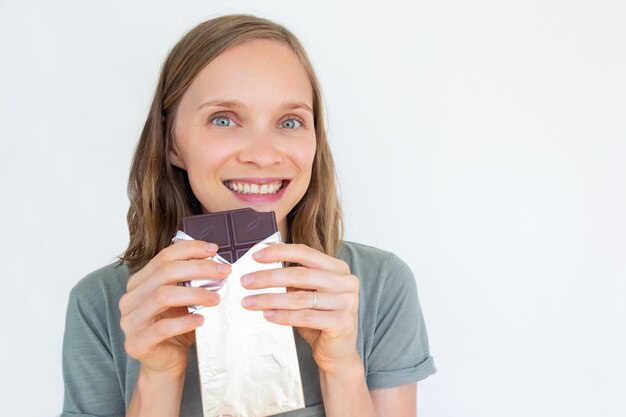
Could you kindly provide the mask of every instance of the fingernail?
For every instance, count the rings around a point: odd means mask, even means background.
[[[230,268],[230,266],[225,264],[218,263],[217,265],[217,269],[219,273],[225,274],[229,272]]]
[[[249,307],[255,305],[255,301],[254,297],[244,297],[242,300],[242,305],[246,307]]]
[[[253,274],[247,274],[249,275],[245,275],[241,278],[241,282],[244,286],[246,285],[250,285],[254,283],[254,278]]]
[[[207,242],[205,246],[205,250],[208,252],[214,252],[218,249],[218,245],[217,245],[213,243],[209,243]]]
[[[197,325],[201,326],[204,322],[204,316],[203,316],[200,314],[192,313],[193,317],[194,315],[193,319]]]
[[[276,315],[276,311],[274,310],[267,310],[263,312],[265,318],[270,318],[275,316]]]
[[[264,255],[263,251],[261,250],[259,251],[258,251],[253,254],[253,258],[256,260],[261,259]]]

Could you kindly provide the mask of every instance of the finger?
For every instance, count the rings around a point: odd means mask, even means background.
[[[201,314],[188,314],[184,316],[176,318],[165,318],[156,322],[134,337],[126,339],[125,348],[130,357],[139,358],[145,357],[161,343],[167,339],[187,333],[194,330],[202,325],[204,318]]]
[[[143,303],[133,310],[128,313],[123,315],[120,321],[122,328],[126,331],[132,331],[132,329],[140,329],[148,326],[153,322],[155,317],[166,310],[177,307],[185,307],[191,305],[198,305],[210,307],[219,304],[220,300],[220,296],[216,292],[207,290],[202,288],[197,288],[178,286],[163,286],[156,289]]]
[[[270,309],[291,310],[295,310],[312,309],[315,305],[315,310],[325,311],[350,309],[354,303],[351,295],[347,294],[324,293],[318,292],[297,290],[284,293],[272,293],[258,294],[245,297],[242,300],[242,305],[249,310],[266,310]]]
[[[328,292],[358,292],[359,284],[358,278],[353,275],[341,276],[327,271],[308,268],[300,266],[298,267],[278,268],[260,271],[245,275],[241,279],[242,286],[249,289],[259,289],[281,287],[290,287]]]
[[[152,289],[157,286],[163,285],[174,284],[196,279],[224,279],[231,273],[231,265],[219,263],[209,259],[203,259],[201,260],[194,260],[172,261],[162,265],[152,273],[150,277],[140,282],[129,282],[128,287],[129,292],[143,284]]]
[[[161,262],[169,262],[178,260],[195,259],[203,259],[209,256],[214,256],[217,252],[218,248],[218,244],[197,240],[193,240],[189,241],[179,241],[160,251],[155,258],[156,259]]]
[[[197,240],[191,241],[179,241],[162,250],[143,268],[131,277],[128,284],[137,285],[150,276],[164,264],[174,261],[180,261],[192,259],[205,259],[213,256],[217,253],[218,247],[216,244]]]
[[[193,261],[180,261],[168,264],[141,285],[131,289],[121,297],[119,304],[120,311],[124,314],[133,310],[143,303],[153,291],[162,286],[172,286],[176,283],[193,279],[223,279],[227,277],[230,272],[230,266],[226,265],[226,270],[224,273],[218,269],[220,265],[210,260],[197,260]]]
[[[282,243],[269,245],[265,248],[256,252],[253,256],[254,259],[260,262],[266,263],[282,261],[296,263],[310,268],[324,270],[341,274],[350,274],[349,266],[344,261],[330,256],[320,252],[304,244],[284,244]]]
[[[308,328],[320,330],[332,337],[336,337],[347,334],[350,334],[356,331],[356,319],[350,315],[344,314],[339,314],[334,311],[321,311],[308,309],[306,310],[268,310],[264,311],[264,317],[266,320],[277,324]]]

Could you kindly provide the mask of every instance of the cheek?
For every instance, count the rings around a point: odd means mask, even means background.
[[[194,140],[189,141],[189,145],[185,153],[188,170],[189,174],[200,172],[209,173],[214,171],[228,161],[232,156],[236,150],[231,142],[216,139],[209,136],[199,138],[194,138]]]
[[[315,155],[316,149],[316,140],[314,136],[312,139],[300,144],[292,150],[292,160],[296,162],[299,168],[303,171],[307,171],[310,173]]]

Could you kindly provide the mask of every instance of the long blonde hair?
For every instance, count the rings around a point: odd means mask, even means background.
[[[152,104],[134,155],[129,176],[128,193],[130,204],[127,217],[130,237],[129,245],[121,259],[133,273],[145,266],[158,252],[167,246],[178,228],[182,217],[202,213],[202,207],[192,191],[186,171],[169,164],[168,151],[173,141],[176,111],[181,98],[198,73],[222,52],[237,44],[254,39],[271,39],[283,42],[293,50],[307,73],[312,87],[316,138],[316,152],[313,163],[311,180],[305,195],[288,215],[288,242],[305,244],[324,253],[335,256],[343,239],[343,220],[337,192],[335,169],[326,134],[320,86],[308,56],[296,36],[284,27],[272,21],[254,16],[238,14],[219,17],[201,23],[185,35],[170,52],[162,68]]]

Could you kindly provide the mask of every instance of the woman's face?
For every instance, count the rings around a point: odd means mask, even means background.
[[[312,88],[306,72],[293,51],[282,43],[272,40],[252,40],[235,46],[227,50],[202,69],[183,96],[177,110],[173,148],[170,152],[170,162],[187,171],[192,190],[207,213],[239,208],[250,207],[258,211],[275,211],[280,230],[284,237],[287,230],[286,216],[305,194],[310,181],[313,161],[316,149],[316,140],[312,107]]]

